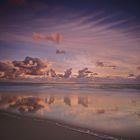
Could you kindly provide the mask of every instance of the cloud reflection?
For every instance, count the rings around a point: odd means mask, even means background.
[[[130,95],[133,97],[126,96],[106,95],[94,95],[86,94],[88,95],[76,94],[55,94],[51,95],[51,94],[34,95],[28,95],[24,96],[18,95],[9,95],[1,94],[0,97],[0,109],[3,109],[7,111],[12,111],[20,113],[25,115],[28,114],[36,116],[40,116],[46,118],[50,118],[50,117],[54,119],[66,121],[68,123],[76,124],[76,125],[90,128],[94,128],[102,130],[108,130],[109,132],[116,131],[120,131],[121,133],[122,129],[126,131],[132,128],[133,127],[137,131],[140,126],[139,122],[140,118],[140,111],[139,113],[140,106],[139,97]],[[110,125],[108,127],[108,124],[112,124]]]

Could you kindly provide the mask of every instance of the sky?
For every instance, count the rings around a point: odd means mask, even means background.
[[[34,58],[39,58],[45,61],[47,60],[52,67],[59,73],[63,72],[67,69],[72,68],[74,73],[86,67],[100,76],[110,76],[133,77],[140,75],[140,9],[139,11],[140,3],[138,0],[64,0],[1,0],[0,3],[0,61],[24,60],[27,55]]]

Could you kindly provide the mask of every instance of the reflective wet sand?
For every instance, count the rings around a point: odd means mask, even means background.
[[[79,94],[71,94],[67,95],[63,94],[55,95],[47,94],[35,95],[37,96],[32,95],[28,95],[24,96],[20,95],[5,95],[1,94],[0,108],[20,114],[29,115],[46,118],[53,119],[60,121],[66,122],[66,123],[89,129],[91,130],[95,130],[109,134],[113,134],[119,136],[126,137],[124,136],[131,137],[132,135],[137,136],[139,135],[140,125],[140,96],[134,96],[109,95],[97,95],[85,94],[87,95]]]

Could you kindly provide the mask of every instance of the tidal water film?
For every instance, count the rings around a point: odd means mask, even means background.
[[[46,120],[50,120],[55,121],[56,125],[84,133],[107,139],[115,139],[113,140],[122,139],[140,139],[140,132],[139,134],[140,127],[140,85],[114,84],[90,84],[72,83],[66,84],[62,83],[38,84],[20,84],[2,84],[0,87],[0,109],[9,113],[16,115],[29,116],[33,118]]]

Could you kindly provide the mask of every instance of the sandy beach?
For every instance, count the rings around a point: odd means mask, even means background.
[[[6,115],[4,112],[0,111],[0,136],[1,140],[64,140],[62,139],[67,140],[102,140],[104,139],[100,138],[86,134],[78,132],[71,130],[58,126],[54,123],[50,122],[45,123],[40,121],[35,121],[30,118],[26,119],[22,119],[22,116],[20,119]]]

